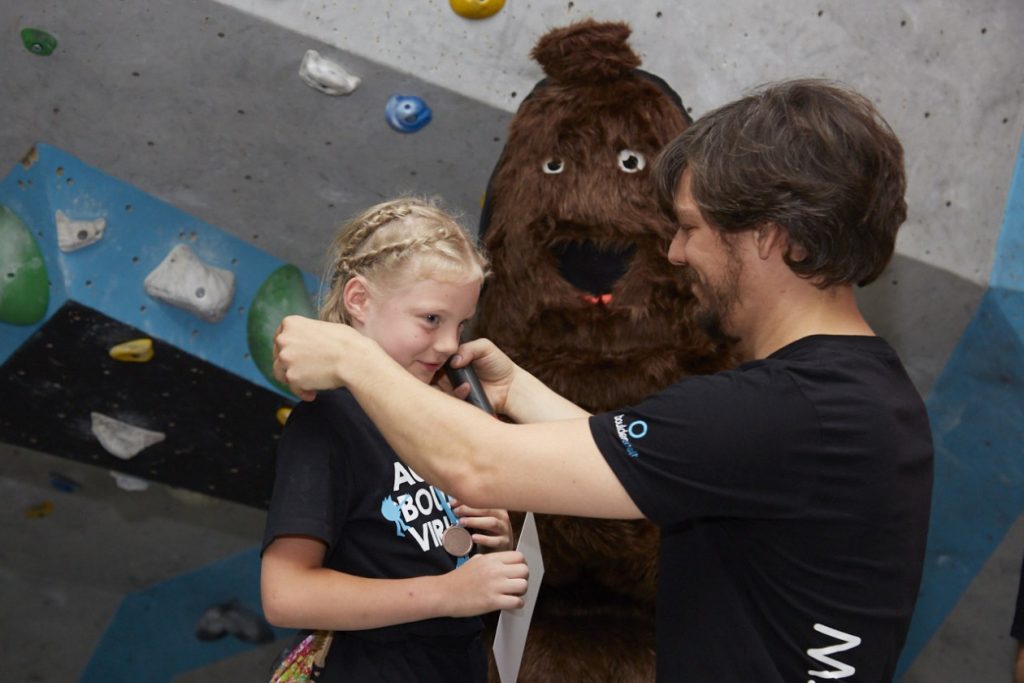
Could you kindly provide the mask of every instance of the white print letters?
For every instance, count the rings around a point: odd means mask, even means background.
[[[839,679],[853,676],[856,672],[855,667],[833,659],[830,655],[852,649],[860,645],[861,638],[821,624],[815,624],[813,629],[821,633],[841,641],[833,645],[820,648],[811,648],[807,650],[808,656],[832,669],[816,671],[808,671],[809,677],[821,679]],[[813,679],[807,683],[814,683]]]
[[[382,516],[394,525],[396,536],[413,539],[424,553],[433,548],[442,547],[441,538],[444,530],[453,523],[449,517],[450,498],[442,491],[425,483],[423,479],[410,468],[396,460],[393,467],[393,496],[385,497],[381,510]]]
[[[423,478],[419,477],[411,468],[407,468],[403,463],[396,461],[394,464],[394,479],[392,491],[397,492],[402,484],[411,485],[424,482]]]

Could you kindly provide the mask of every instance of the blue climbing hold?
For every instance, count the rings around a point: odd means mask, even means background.
[[[416,96],[392,95],[387,102],[385,110],[386,121],[390,127],[399,132],[406,133],[418,132],[432,120],[432,112],[424,100]]]

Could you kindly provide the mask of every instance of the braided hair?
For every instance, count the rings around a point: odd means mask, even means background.
[[[436,201],[412,197],[403,197],[370,207],[344,225],[331,244],[328,254],[328,266],[322,289],[327,290],[319,309],[320,320],[350,323],[343,299],[345,284],[354,277],[362,276],[373,289],[390,288],[426,278],[458,282],[478,278],[482,280],[489,274],[489,264],[481,248],[453,217],[439,207]]]

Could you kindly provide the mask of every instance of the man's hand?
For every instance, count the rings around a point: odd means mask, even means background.
[[[511,359],[489,340],[482,338],[462,344],[450,362],[453,368],[461,368],[471,364],[484,389],[488,399],[497,414],[508,414],[508,397],[518,369]],[[469,392],[469,384],[464,384],[455,388],[453,393],[456,397],[465,399]]]
[[[543,384],[538,379],[516,364],[490,340],[482,338],[462,344],[450,362],[452,367],[459,368],[471,364],[495,412],[508,417],[519,423],[532,423],[588,417],[588,413],[557,394]],[[466,398],[469,392],[468,385],[461,385],[452,392],[458,398]]]
[[[354,356],[353,346],[367,339],[347,325],[325,322],[297,316],[286,316],[275,333],[273,370],[275,378],[288,386],[300,398],[307,401],[314,400],[317,391],[336,388],[345,385],[341,373],[341,359]]]

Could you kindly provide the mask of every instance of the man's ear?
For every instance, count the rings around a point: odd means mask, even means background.
[[[345,283],[343,290],[342,302],[351,320],[362,324],[365,320],[366,313],[370,302],[371,295],[368,284],[362,276],[356,275]]]
[[[755,230],[754,235],[755,243],[759,257],[763,260],[768,258],[775,249],[779,250],[781,254],[786,254],[791,247],[786,230],[774,222],[768,222],[760,224]]]

